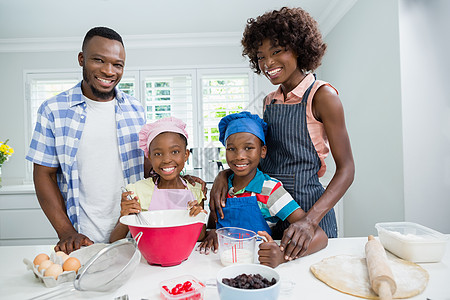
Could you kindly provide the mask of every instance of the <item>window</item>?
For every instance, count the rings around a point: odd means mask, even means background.
[[[32,137],[37,118],[37,111],[41,104],[46,100],[58,94],[75,86],[81,79],[81,74],[77,72],[41,73],[30,73],[32,72],[26,74],[26,91],[28,103],[28,116],[24,119],[28,120],[27,128],[28,128],[26,136],[27,138],[25,146],[26,152],[28,151],[28,147]],[[133,73],[128,76],[123,78],[119,84],[119,88],[124,92],[133,96],[136,94],[136,80]],[[27,173],[25,181],[31,181],[32,175],[32,164],[27,161]]]
[[[31,140],[31,136],[35,126],[37,116],[37,112],[39,107],[43,101],[56,95],[74,86],[81,79],[79,74],[75,73],[41,74],[27,74],[26,82],[28,91],[27,92],[29,103],[28,107],[29,111],[29,116],[24,119],[29,120],[28,128],[29,130],[29,141]]]
[[[202,76],[201,81],[202,88],[204,131],[204,144],[218,147],[222,146],[219,140],[218,124],[221,118],[227,115],[240,112],[248,107],[250,97],[249,90],[249,79],[247,74],[230,74],[228,75],[208,75]]]
[[[188,146],[191,151],[191,158],[185,166],[188,172],[201,178],[206,181],[212,181],[217,173],[220,166],[226,166],[225,149],[219,140],[218,124],[221,118],[229,114],[239,112],[243,110],[252,110],[253,100],[253,74],[246,68],[202,69],[148,71],[142,72],[140,76],[144,90],[144,103],[147,116],[147,122],[151,122],[160,118],[171,116],[179,118],[186,122],[189,137]]]
[[[210,74],[211,70],[200,73],[201,81],[202,107],[203,132],[199,135],[203,137],[203,147],[209,149],[204,152],[204,163],[212,164],[207,167],[208,172],[203,172],[200,177],[208,181],[212,181],[222,165],[226,167],[225,148],[219,140],[219,134],[218,125],[221,118],[227,115],[240,112],[244,110],[248,110],[251,103],[252,96],[250,92],[250,80],[251,76],[246,72],[237,72],[225,74],[221,73]]]
[[[185,71],[174,70],[170,71],[145,71],[141,72],[141,82],[143,89],[143,102],[146,114],[146,120],[148,124],[162,118],[172,116],[183,120],[187,125],[186,129],[189,137],[188,141],[188,145],[192,145],[196,144],[194,130],[195,125],[194,106],[194,99],[196,99],[195,86],[195,73],[191,70]]]
[[[59,73],[57,74],[27,74],[27,81],[29,97],[29,119],[31,120],[29,126],[32,135],[36,121],[38,108],[46,100],[60,93],[73,87],[82,79],[77,73]],[[123,78],[119,84],[119,88],[124,92],[135,97],[136,86],[134,77],[126,77],[128,78]],[[31,134],[30,139],[31,141]]]
[[[188,162],[186,169],[191,172],[198,169],[207,170],[212,169],[207,164],[225,163],[224,147],[219,141],[218,123],[223,116],[244,110],[254,111],[252,107],[253,91],[253,73],[247,68],[224,68],[220,69],[192,68],[194,69],[170,70],[150,70],[127,71],[119,84],[119,88],[124,92],[141,100],[145,109],[147,122],[151,122],[164,117],[173,116],[181,119],[187,124],[188,140],[188,146],[192,151],[192,158]],[[55,95],[72,87],[81,80],[81,74],[76,72],[42,73],[30,72],[26,74],[28,110],[26,119],[30,121],[28,125],[27,144],[30,141],[36,121],[37,111],[43,101]],[[198,176],[207,181],[213,178],[214,174],[197,173]],[[31,181],[31,162],[28,167],[27,179]]]

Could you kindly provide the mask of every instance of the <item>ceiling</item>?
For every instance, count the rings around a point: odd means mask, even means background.
[[[235,0],[220,1],[216,0],[126,0],[41,0],[37,1],[23,0],[0,0],[0,40],[45,38],[82,37],[89,28],[96,26],[107,26],[117,30],[122,36],[165,34],[199,33],[220,32],[242,32],[248,18],[257,16],[269,10],[277,9],[283,6],[299,6],[306,9],[319,23],[325,36],[329,31],[354,4],[357,0]]]

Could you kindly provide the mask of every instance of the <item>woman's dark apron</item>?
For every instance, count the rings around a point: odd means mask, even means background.
[[[307,127],[306,112],[308,97],[313,86],[314,82],[305,92],[301,102],[297,104],[273,104],[274,101],[270,104],[266,106],[263,119],[268,125],[268,131],[266,137],[267,151],[267,155],[265,159],[261,160],[261,170],[268,175],[281,181],[284,187],[306,213],[321,196],[325,190],[319,181],[317,173],[321,166],[320,159],[311,140]],[[337,237],[337,227],[334,209],[331,209],[318,224],[325,232],[329,238]],[[272,230],[272,236],[276,239],[281,239],[284,231],[290,225],[287,220],[283,221],[280,220]]]

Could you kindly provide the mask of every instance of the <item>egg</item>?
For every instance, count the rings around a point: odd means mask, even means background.
[[[38,269],[40,273],[43,269],[44,270],[48,269],[52,264],[53,266],[53,262],[49,260],[45,260],[41,262]]]
[[[63,266],[63,270],[66,271],[73,271],[77,272],[81,265],[80,261],[75,257],[70,257],[64,262]]]
[[[59,275],[63,272],[62,266],[58,264],[54,263],[56,264],[53,264],[46,269],[44,273],[44,276],[49,276],[54,277],[55,281],[57,279]]]
[[[41,264],[42,262],[50,259],[48,255],[44,253],[40,253],[42,254],[39,254],[35,257],[33,262],[35,266],[37,266]]]
[[[58,256],[62,258],[62,262],[64,262],[69,258],[69,254],[68,256],[65,252],[61,251],[57,251],[55,254],[57,255],[55,256]]]

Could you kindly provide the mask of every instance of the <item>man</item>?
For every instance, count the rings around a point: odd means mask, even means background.
[[[96,27],[88,31],[83,41],[82,50],[78,55],[78,60],[83,72],[83,80],[71,89],[45,101],[38,110],[38,118],[28,154],[26,158],[34,163],[33,177],[37,196],[41,207],[57,233],[59,240],[54,250],[68,253],[96,242],[108,242],[110,233],[114,227],[120,213],[121,186],[142,179],[144,174],[144,154],[138,145],[139,140],[138,133],[145,120],[144,109],[138,100],[122,92],[116,87],[122,77],[125,63],[125,51],[121,36],[113,30],[105,27]],[[145,163],[146,175],[150,169],[150,164],[147,159]]]

